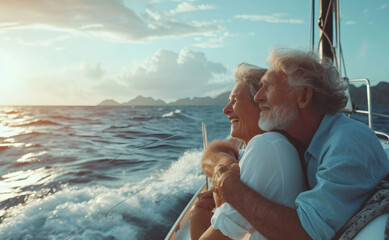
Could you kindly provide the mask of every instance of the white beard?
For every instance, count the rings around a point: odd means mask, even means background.
[[[260,114],[260,118],[258,122],[258,125],[262,130],[267,131],[276,130],[274,129],[281,130],[285,130],[298,119],[299,115],[297,108],[298,107],[283,105],[282,106],[270,107],[270,109],[265,112],[261,112]]]

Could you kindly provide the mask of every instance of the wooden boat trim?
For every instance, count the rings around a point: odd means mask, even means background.
[[[197,200],[197,195],[202,192],[206,190],[206,183],[204,183],[200,188],[194,195],[190,201],[184,209],[181,214],[177,219],[175,223],[167,235],[165,239],[166,240],[175,240],[177,237],[177,232],[184,226],[187,221],[189,221],[190,211],[192,207],[193,206],[197,203],[198,199]]]

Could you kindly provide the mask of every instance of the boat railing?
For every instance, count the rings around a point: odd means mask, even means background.
[[[347,109],[344,111],[350,114],[357,113],[366,114],[368,118],[368,126],[375,132],[378,137],[386,139],[386,140],[385,144],[389,144],[389,135],[386,133],[378,131],[375,131],[373,127],[373,122],[372,115],[375,115],[389,118],[389,116],[388,115],[373,113],[372,110],[371,94],[370,83],[369,79],[365,78],[361,78],[357,79],[352,79],[348,80],[349,83],[354,82],[361,82],[366,84],[366,90],[367,110],[356,109],[354,108],[350,110]]]

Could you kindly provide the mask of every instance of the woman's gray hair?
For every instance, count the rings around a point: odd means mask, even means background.
[[[313,52],[304,52],[296,50],[281,50],[272,50],[268,60],[271,65],[271,71],[286,73],[289,85],[296,90],[300,89],[305,86],[310,86],[313,90],[313,94],[311,104],[311,110],[319,114],[329,114],[331,115],[342,111],[346,105],[348,100],[345,91],[347,88],[347,83],[339,79],[339,75],[337,70],[333,65],[330,59],[326,58],[320,59],[317,53]]]
[[[249,64],[245,62],[242,62],[235,67],[234,74],[237,83],[241,82],[248,86],[249,88],[250,93],[254,99],[255,94],[256,94],[260,87],[260,81],[262,77],[263,77],[267,70],[268,69],[261,68],[257,66]]]

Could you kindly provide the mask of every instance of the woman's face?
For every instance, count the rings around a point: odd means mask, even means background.
[[[231,93],[229,98],[229,102],[222,111],[227,116],[231,123],[231,136],[243,140],[247,144],[251,139],[253,137],[263,132],[258,126],[258,122],[260,114],[260,110],[258,106],[254,101],[249,91],[249,87],[240,82],[238,82],[233,89]]]

